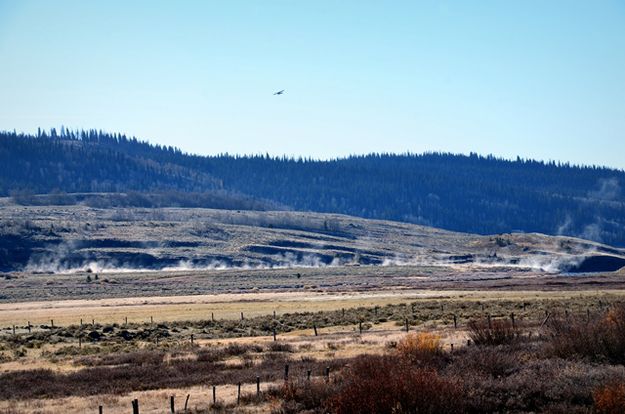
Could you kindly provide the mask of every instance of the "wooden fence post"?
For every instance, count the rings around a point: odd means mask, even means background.
[[[98,412],[99,414],[103,414],[103,406],[100,405],[98,408]]]
[[[216,405],[216,386],[214,385],[213,384],[212,389],[213,405]]]
[[[54,322],[51,318],[51,327],[54,328]]]
[[[273,341],[276,341],[277,340],[276,335],[276,330],[274,326],[273,331]]]
[[[150,316],[150,324],[153,324],[153,316]]]
[[[359,325],[359,334],[362,335],[362,330],[363,330],[362,326],[362,322],[360,320]]]
[[[256,379],[256,390],[257,398],[260,397],[260,376],[257,376]]]
[[[214,322],[215,321],[214,314],[215,313],[211,312],[211,321]]]
[[[128,318],[126,315],[125,320],[125,325],[128,325]]]
[[[170,396],[170,410],[171,414],[175,414],[175,398],[172,394],[172,396]]]
[[[409,332],[409,325],[408,318],[405,318],[405,328],[406,332]]]
[[[454,313],[453,318],[454,329],[457,329],[457,317]]]
[[[14,324],[12,327],[12,331],[14,336],[16,335],[16,328]]]
[[[317,329],[316,324],[313,324],[314,335],[317,336],[318,336],[318,332]]]
[[[133,414],[139,414],[139,404],[138,399],[134,399],[132,402]]]
[[[83,347],[82,346],[82,338],[81,337],[77,338],[79,339],[79,348]]]
[[[329,366],[325,368],[325,373],[326,381],[329,381],[330,368]]]
[[[242,311],[241,314],[241,320],[244,320],[244,315]]]
[[[241,395],[241,384],[239,381],[238,385],[237,396],[237,405],[241,404],[240,403]]]
[[[28,326],[27,324],[28,328],[28,332],[31,333],[31,324],[29,320],[28,322]]]
[[[187,411],[188,403],[190,396],[190,394],[188,394],[185,400],[184,410],[185,414]]]
[[[190,336],[190,340],[192,347],[194,344],[194,336],[192,333]]]
[[[275,320],[276,316],[276,312],[277,311],[273,310],[273,317]]]
[[[84,327],[83,326],[83,320],[81,317],[80,322],[80,328]]]
[[[289,365],[287,364],[285,364],[284,373],[284,377],[286,383],[288,381],[289,371]]]
[[[307,371],[307,380],[310,381],[311,379],[311,375],[312,371],[310,369],[308,370]]]

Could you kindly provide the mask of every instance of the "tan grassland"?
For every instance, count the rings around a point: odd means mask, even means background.
[[[30,321],[33,325],[49,323],[52,319],[57,326],[78,324],[81,318],[86,323],[94,319],[100,323],[120,323],[127,317],[129,322],[147,322],[152,317],[157,321],[203,320],[211,318],[211,312],[218,319],[239,319],[241,312],[250,317],[278,313],[309,312],[335,310],[343,308],[368,307],[410,302],[421,299],[437,299],[443,301],[487,301],[512,300],[590,298],[602,296],[625,297],[625,290],[611,290],[594,289],[592,290],[558,291],[499,291],[402,290],[359,293],[355,292],[333,293],[298,292],[227,294],[187,296],[175,296],[78,300],[12,303],[0,303],[0,326],[22,325]]]
[[[103,406],[106,412],[114,413],[130,411],[132,399],[139,399],[142,413],[159,413],[168,412],[170,396],[175,396],[177,410],[182,411],[185,399],[189,395],[189,410],[209,410],[212,403],[212,384],[204,384],[180,389],[165,389],[130,392],[124,395],[114,395],[104,394],[86,397],[72,397],[48,399],[34,399],[22,401],[0,401],[0,412],[9,413],[42,414],[62,413],[74,414],[90,412],[97,412],[99,404]],[[348,358],[367,353],[372,354],[385,352],[387,344],[393,341],[397,341],[405,335],[396,324],[390,322],[375,325],[372,329],[361,335],[357,333],[356,327],[332,327],[319,329],[319,337],[314,337],[312,330],[295,331],[281,336],[280,342],[290,345],[297,351],[290,355],[290,359],[313,358],[319,360],[330,360],[336,358]],[[453,330],[448,327],[425,326],[418,329],[438,332],[445,348],[449,349],[450,345],[461,346],[466,340],[466,330]],[[197,341],[200,347],[224,346],[232,343],[268,345],[273,341],[271,337],[240,338]],[[237,384],[227,384],[216,387],[216,395],[218,403],[234,406],[237,398]],[[270,402],[257,405],[244,405],[240,407],[227,409],[226,412],[255,413],[271,412],[279,403]],[[20,362],[20,369],[52,368],[52,364],[35,357]],[[253,395],[256,391],[256,383],[242,383],[241,394]],[[56,364],[53,369],[64,371],[77,368],[68,361],[63,361]],[[265,391],[271,386],[279,386],[282,382],[261,382],[261,392]],[[0,365],[0,372],[6,372],[19,368],[6,363]],[[240,363],[240,358],[234,357],[229,362],[235,364]],[[304,373],[295,371],[293,375],[303,377]]]

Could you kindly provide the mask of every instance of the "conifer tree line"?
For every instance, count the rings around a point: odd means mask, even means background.
[[[177,148],[151,144],[126,135],[93,130],[40,130],[34,135],[0,131],[0,196],[59,193],[131,193],[149,205],[142,193],[175,194],[175,205],[187,205],[186,198],[196,201],[191,206],[213,207],[215,195],[219,193],[221,208],[243,208],[260,209],[287,208],[295,210],[342,213],[361,217],[402,221],[473,233],[490,234],[519,231],[578,236],[615,245],[625,246],[625,171],[596,166],[580,166],[557,162],[546,162],[523,159],[509,160],[488,156],[441,153],[370,154],[323,161],[307,158],[273,157],[266,155],[227,155],[203,156],[188,154]],[[159,196],[159,206],[166,205],[170,197]]]

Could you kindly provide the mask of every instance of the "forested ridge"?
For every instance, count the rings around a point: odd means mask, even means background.
[[[297,210],[343,213],[362,217],[406,221],[454,230],[484,234],[518,231],[573,235],[617,245],[625,245],[625,193],[620,189],[625,180],[625,172],[597,166],[576,166],[567,164],[519,159],[513,161],[474,154],[468,156],[443,153],[409,154],[372,154],[325,161],[265,156],[200,156],[187,154],[176,148],[153,145],[122,134],[110,134],[95,130],[75,131],[61,129],[38,133],[34,136],[7,132],[0,133],[0,195],[60,192],[173,192],[177,194],[215,192],[261,199]]]

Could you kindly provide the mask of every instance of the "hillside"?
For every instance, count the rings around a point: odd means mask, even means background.
[[[235,268],[239,269],[376,265],[380,266],[455,267],[461,266],[498,267],[519,271],[574,272],[613,271],[625,265],[625,250],[567,237],[553,237],[537,234],[503,234],[495,236],[483,236],[452,232],[413,224],[374,220],[331,214],[288,212],[233,211],[181,208],[145,209],[131,208],[97,209],[81,206],[35,207],[5,206],[0,211],[0,271],[52,272],[150,270],[168,269],[173,270]]]
[[[0,134],[0,195],[31,193],[69,192],[158,192],[175,191],[180,193],[221,191],[295,210],[339,213],[368,218],[401,221],[478,234],[506,233],[518,231],[575,236],[614,245],[625,246],[625,195],[619,186],[625,181],[625,172],[601,167],[583,167],[518,159],[513,161],[475,155],[432,154],[414,155],[375,154],[325,161],[255,156],[217,156],[205,157],[186,154],[175,148],[156,146],[118,134],[108,134],[96,131],[75,131],[60,130],[31,136],[5,132]]]

